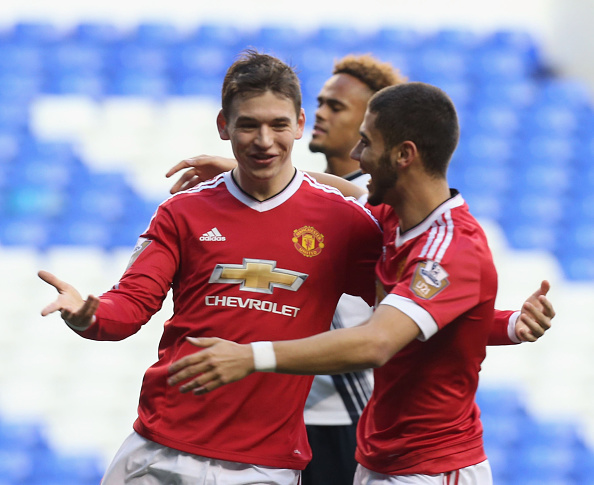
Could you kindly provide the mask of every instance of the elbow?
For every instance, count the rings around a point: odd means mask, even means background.
[[[381,367],[387,363],[393,356],[395,352],[393,350],[386,342],[380,339],[376,339],[376,341],[372,342],[367,351],[367,356],[366,361],[367,366],[371,368],[377,368]]]

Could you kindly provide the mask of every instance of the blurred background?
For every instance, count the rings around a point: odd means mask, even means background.
[[[204,153],[231,155],[229,145],[218,139],[215,122],[223,73],[241,50],[251,46],[280,57],[296,67],[302,83],[309,131],[314,117],[316,94],[331,73],[333,61],[348,53],[370,53],[400,69],[411,80],[428,82],[443,88],[455,101],[461,121],[461,141],[450,169],[451,186],[459,188],[486,229],[500,277],[498,308],[517,309],[545,278],[553,284],[550,296],[558,313],[552,328],[539,343],[488,349],[479,390],[487,450],[497,484],[594,485],[594,319],[590,303],[594,294],[594,124],[593,1],[584,0],[526,0],[522,2],[423,1],[367,2],[351,6],[322,1],[194,2],[52,2],[3,0],[0,11],[0,485],[86,485],[99,483],[102,471],[132,427],[143,373],[155,360],[162,326],[171,311],[170,302],[137,334],[123,342],[89,342],[69,331],[56,314],[42,320],[40,310],[55,297],[53,290],[35,276],[39,269],[50,270],[88,295],[107,291],[121,276],[137,238],[173,182],[163,177],[169,167],[186,157]],[[309,133],[295,145],[294,162],[303,169],[324,169],[324,157],[308,153]]]

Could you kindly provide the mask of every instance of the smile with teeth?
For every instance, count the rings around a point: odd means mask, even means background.
[[[252,157],[258,161],[260,161],[264,162],[269,161],[275,158],[277,156],[274,154],[259,153],[257,154],[253,154]]]

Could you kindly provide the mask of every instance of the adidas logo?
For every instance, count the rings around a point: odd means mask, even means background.
[[[225,241],[226,237],[221,235],[221,234],[217,228],[216,227],[205,233],[198,239],[201,241]]]

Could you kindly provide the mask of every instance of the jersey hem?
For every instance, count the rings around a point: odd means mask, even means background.
[[[206,448],[171,439],[154,432],[147,428],[137,419],[134,424],[133,427],[136,432],[147,439],[176,450],[183,452],[214,459],[263,466],[278,468],[286,468],[296,470],[304,470],[310,459],[296,460],[276,459],[229,451],[219,451]]]
[[[487,459],[481,438],[469,442],[465,444],[464,448],[458,451],[451,451],[451,447],[447,449],[448,453],[444,455],[442,450],[435,450],[433,453],[424,451],[420,453],[403,460],[395,459],[396,463],[392,462],[387,464],[385,459],[370,460],[360,452],[359,448],[357,448],[355,457],[358,462],[365,467],[375,472],[387,475],[402,475],[417,474],[432,475],[442,473],[475,465]],[[472,447],[472,444],[478,440],[477,446]],[[471,446],[470,450],[467,446]]]

